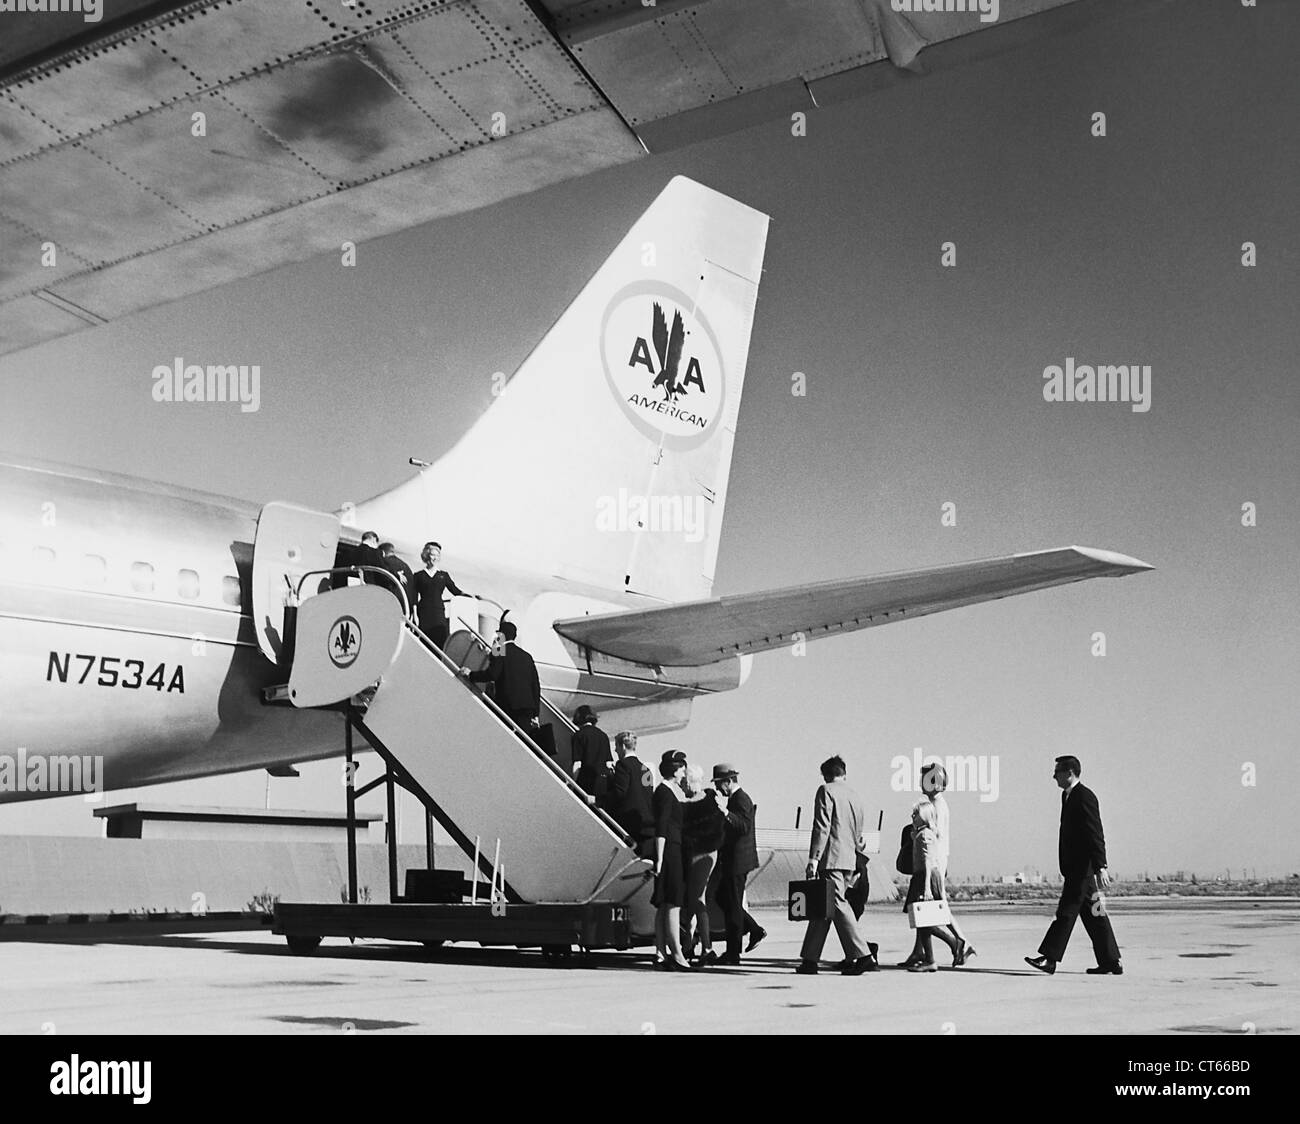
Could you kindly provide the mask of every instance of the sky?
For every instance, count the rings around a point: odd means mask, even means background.
[[[974,755],[984,768],[983,791],[952,792],[952,875],[1055,870],[1058,799],[1051,775],[1055,755],[1075,753],[1100,800],[1113,873],[1285,874],[1300,870],[1291,791],[1298,776],[1300,382],[1300,220],[1295,207],[1300,79],[1293,62],[1300,10],[1279,4],[1252,10],[1221,0],[1189,0],[811,111],[804,137],[785,118],[362,245],[355,270],[325,255],[0,359],[8,451],[164,480],[261,502],[278,498],[332,510],[401,482],[409,455],[436,460],[489,406],[492,372],[513,371],[671,175],[685,174],[772,215],[714,591],[725,594],[1076,544],[1122,551],[1156,566],[1154,573],[1078,584],[760,655],[743,689],[697,703],[688,729],[642,742],[647,760],[674,746],[702,764],[736,762],[764,827],[805,826],[822,758],[840,752],[873,822],[882,814],[887,854],[916,796],[899,785],[896,757]],[[150,399],[151,370],[177,356],[262,365],[262,409],[160,407]],[[1150,365],[1152,406],[1044,401],[1043,370],[1066,362]],[[110,798],[261,806],[268,781],[262,773],[158,787]],[[0,808],[0,832],[95,833],[86,804],[77,798]],[[337,762],[269,782],[273,807],[340,806]],[[403,840],[416,841],[417,805],[403,799]],[[792,372],[807,374],[807,396],[790,394]],[[956,267],[942,267],[942,243],[956,244]],[[1242,266],[1245,241],[1256,244],[1257,265]],[[1093,113],[1106,113],[1106,136],[1093,136]]]

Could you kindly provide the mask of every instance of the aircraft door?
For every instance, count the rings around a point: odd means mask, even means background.
[[[486,666],[488,655],[479,642],[479,638],[491,645],[499,623],[501,612],[495,603],[471,597],[453,597],[448,605],[449,637],[446,648],[447,655],[458,663],[477,671]]]
[[[286,609],[297,608],[291,593],[305,573],[334,567],[341,525],[337,516],[281,502],[272,502],[263,506],[259,514],[253,552],[252,581],[253,618],[259,647],[266,657],[277,664],[286,662]],[[318,592],[316,583],[310,582],[301,590],[304,599]],[[328,589],[328,578],[323,578],[323,588]]]

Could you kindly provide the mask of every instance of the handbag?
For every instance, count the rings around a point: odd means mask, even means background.
[[[930,899],[911,903],[908,909],[909,924],[912,929],[949,926],[953,922],[946,899]]]
[[[900,848],[896,860],[896,869],[899,873],[909,875],[914,874],[913,863],[913,828],[910,821],[903,829],[900,841]]]
[[[788,891],[788,920],[796,921],[823,920],[833,918],[835,905],[834,889],[829,878],[821,877],[815,879],[789,882]]]

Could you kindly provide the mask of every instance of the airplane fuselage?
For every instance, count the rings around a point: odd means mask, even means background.
[[[338,711],[305,711],[264,704],[262,689],[287,680],[287,672],[260,654],[250,613],[250,573],[259,507],[246,502],[100,472],[39,463],[0,462],[0,760],[23,750],[26,761],[69,755],[101,758],[103,788],[114,789],[330,757],[343,753],[344,724]],[[534,654],[547,700],[566,712],[586,702],[608,716],[607,726],[648,732],[682,728],[695,695],[733,688],[744,680],[744,663],[735,659],[699,668],[653,668],[582,651],[550,628],[556,618],[628,608],[626,595],[532,572],[519,559],[508,565],[448,555],[443,562],[461,588],[491,601],[453,600],[448,615],[490,632],[499,602],[520,627],[520,643]],[[61,794],[14,782],[12,765],[8,781],[0,774],[0,802]],[[416,568],[420,543],[395,528],[376,528]],[[454,544],[454,530],[439,530]]]

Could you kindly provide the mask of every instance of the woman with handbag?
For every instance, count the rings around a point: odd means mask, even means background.
[[[913,840],[912,875],[903,912],[911,913],[914,903],[930,900],[946,903],[945,877],[948,860],[948,807],[942,794],[947,784],[946,770],[937,762],[923,768],[921,779],[924,796],[913,808],[912,836]],[[936,926],[917,925],[913,951],[900,966],[916,972],[937,972],[931,940],[937,935],[953,953],[953,966],[962,966],[976,951],[965,938],[947,910],[946,923]]]

